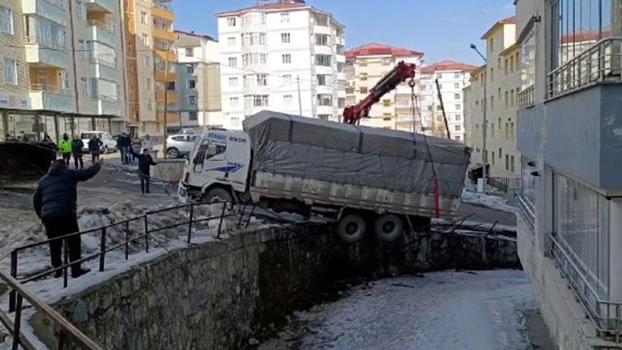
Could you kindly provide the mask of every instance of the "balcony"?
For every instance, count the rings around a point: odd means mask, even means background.
[[[87,38],[88,40],[97,41],[107,45],[114,48],[118,46],[120,39],[114,32],[111,26],[105,24],[101,22],[97,21],[90,20],[88,29]]]
[[[156,102],[162,102],[162,104],[165,100],[167,100],[167,104],[175,104],[179,102],[180,98],[179,94],[175,91],[169,90],[167,94],[166,92],[162,90],[157,90],[155,94]]]
[[[152,16],[164,19],[171,22],[175,21],[175,16],[172,9],[170,2],[155,0],[152,2],[151,12]]]
[[[48,110],[66,112],[75,112],[75,101],[69,90],[50,89],[46,88],[39,84],[33,84],[30,88],[29,96],[31,101],[31,108],[35,110]]]
[[[98,115],[104,115],[117,116],[121,117],[125,115],[125,111],[123,105],[120,101],[116,100],[104,99],[97,99],[98,107]]]
[[[115,1],[111,0],[86,0],[85,3],[88,12],[89,11],[100,12],[113,13],[117,12],[116,10]]]
[[[175,52],[169,50],[165,50],[155,49],[154,52],[155,57],[163,61],[176,62],[177,58]]]
[[[176,40],[176,36],[174,32],[160,28],[154,26],[152,31],[153,35],[154,38],[170,42],[174,42]]]
[[[523,109],[528,108],[534,106],[535,100],[535,86],[531,85],[518,93],[518,104],[520,109]]]
[[[48,48],[38,43],[36,37],[28,37],[26,47],[25,45],[26,63],[33,64],[40,66],[47,66],[65,69],[69,69],[69,57],[67,53],[60,48]]]
[[[316,44],[315,47],[314,52],[315,54],[332,55],[333,53],[332,47],[324,45],[320,45]]]
[[[581,90],[594,85],[602,83],[622,83],[622,38],[608,38],[600,41],[592,47],[550,73],[547,80],[547,98],[552,99]]]
[[[95,59],[91,59],[91,77],[104,79],[107,80],[111,80],[115,81],[121,85],[123,81],[123,77],[121,71],[116,68],[110,66],[110,64],[102,64],[99,60]]]
[[[162,71],[155,71],[155,80],[161,82],[173,81],[177,81],[177,74],[173,72],[169,72],[168,75],[166,72]]]
[[[54,1],[38,0],[22,0],[22,9],[24,15],[37,15],[63,26],[67,26],[68,22],[68,14],[63,7],[60,1],[56,3]]]

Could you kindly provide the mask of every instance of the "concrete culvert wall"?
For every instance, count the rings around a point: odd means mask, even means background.
[[[72,322],[106,349],[232,349],[247,348],[250,339],[268,337],[283,323],[290,312],[313,305],[327,289],[334,288],[336,281],[359,276],[374,278],[387,274],[461,268],[519,267],[514,240],[505,239],[436,234],[411,235],[392,245],[379,245],[372,239],[350,246],[345,246],[337,242],[331,225],[276,227],[244,233],[221,242],[212,242],[177,251],[140,266],[129,272],[60,302],[56,305]],[[54,339],[53,333],[36,314],[32,321],[36,332],[43,339]]]

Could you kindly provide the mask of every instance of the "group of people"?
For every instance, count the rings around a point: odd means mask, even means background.
[[[131,165],[136,163],[140,159],[136,156],[141,153],[142,153],[145,148],[152,152],[154,146],[154,142],[152,138],[147,134],[142,140],[134,135],[128,135],[127,133],[123,133],[117,140],[117,148],[120,153],[122,164],[127,165]]]
[[[68,134],[64,134],[63,137],[58,146],[58,151],[62,154],[62,158],[68,167],[73,155],[75,169],[84,169],[83,158],[83,150],[85,147],[84,143],[79,137],[75,136],[73,140],[70,139]],[[95,134],[88,142],[88,150],[91,156],[91,161],[93,164],[100,159],[103,143]]]
[[[72,141],[66,133],[58,146],[62,158],[54,161],[45,177],[41,179],[33,197],[34,210],[45,228],[47,237],[52,239],[79,232],[79,228],[77,220],[77,183],[92,179],[101,169],[101,153],[102,141],[94,136],[88,143],[88,149],[91,154],[93,165],[83,170],[82,152],[84,142],[76,137]],[[55,271],[55,277],[62,277],[62,242],[65,241],[65,245],[68,250],[72,277],[76,278],[90,271],[81,267],[81,238],[78,234],[64,239],[50,241],[50,254],[52,266]],[[150,153],[151,144],[145,143],[142,150],[135,151],[132,145],[131,138],[125,134],[118,140],[123,162],[127,164],[124,156],[129,155],[137,160],[142,194],[150,193],[150,167],[156,164]],[[70,159],[73,154],[75,169],[69,169]],[[145,139],[150,142],[148,135]]]

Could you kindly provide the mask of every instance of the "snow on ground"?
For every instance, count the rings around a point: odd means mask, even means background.
[[[368,286],[355,287],[348,296],[334,303],[317,306],[306,312],[295,313],[294,319],[276,339],[263,344],[260,349],[369,349],[398,350],[406,349],[429,350],[446,349],[509,350],[530,348],[523,312],[536,309],[536,301],[526,276],[521,271],[484,271],[475,273],[463,272],[448,272],[430,273],[422,277],[401,277],[377,281]]]
[[[502,197],[490,194],[474,192],[466,190],[464,190],[462,196],[462,202],[481,206],[506,212],[512,213],[516,213],[516,208],[508,204],[506,200]]]

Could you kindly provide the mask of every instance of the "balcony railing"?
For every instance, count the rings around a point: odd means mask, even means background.
[[[524,109],[533,106],[535,102],[535,86],[531,85],[518,93],[518,101],[519,107],[520,109]]]
[[[561,273],[565,278],[579,301],[583,304],[587,311],[588,316],[596,327],[598,334],[601,338],[618,342],[622,342],[622,303],[602,299],[597,291],[599,287],[594,278],[590,278],[591,273],[585,267],[580,260],[572,250],[567,248],[563,241],[555,234],[551,234],[550,239],[552,243],[551,250],[551,255]]]
[[[101,30],[103,30],[112,34],[114,34],[115,33],[113,25],[102,21],[94,20],[88,20],[88,25],[90,26],[94,26]]]
[[[54,86],[47,85],[41,84],[30,84],[30,90],[33,91],[41,91],[57,95],[69,95],[71,91],[67,88],[61,88]]]
[[[549,73],[547,85],[547,97],[551,99],[586,88],[599,83],[608,82],[622,83],[622,38],[607,38],[596,43],[592,47],[550,73]]]

